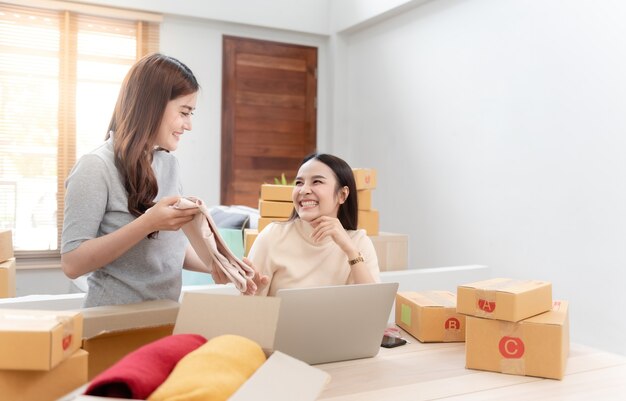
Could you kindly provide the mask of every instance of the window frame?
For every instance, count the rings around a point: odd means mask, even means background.
[[[77,46],[78,37],[77,20],[81,15],[134,21],[136,30],[136,60],[148,54],[159,51],[160,23],[164,18],[159,14],[110,7],[46,0],[8,0],[6,6],[14,5],[24,9],[40,9],[59,12],[60,23],[59,82],[58,125],[59,133],[57,145],[57,191],[56,195],[57,209],[57,250],[15,250],[14,254],[18,262],[18,268],[60,268],[60,248],[63,223],[65,188],[65,180],[76,160],[76,101],[78,77],[76,73],[78,61]]]

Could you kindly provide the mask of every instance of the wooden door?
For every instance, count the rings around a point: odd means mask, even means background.
[[[245,205],[257,208],[261,183],[274,183],[274,177],[279,177],[283,173],[292,180],[304,156],[316,150],[317,48],[226,36],[223,40],[222,136],[221,145],[221,205]]]

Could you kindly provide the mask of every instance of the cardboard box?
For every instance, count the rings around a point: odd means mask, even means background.
[[[105,306],[83,309],[84,321],[84,330],[82,338],[82,348],[89,353],[89,363],[88,376],[90,380],[98,374],[114,364],[124,356],[142,346],[172,333],[179,307],[177,302],[169,300],[159,300],[133,304]]]
[[[457,290],[457,311],[464,314],[491,319],[495,319],[516,322],[550,310],[552,306],[552,287],[550,282],[535,280],[516,280],[504,278],[496,278],[477,282],[459,286]]]
[[[352,168],[356,184],[356,190],[375,189],[377,184],[377,174],[375,169],[369,168]]]
[[[396,295],[395,316],[395,322],[400,327],[422,342],[465,342],[465,316],[456,312],[456,295],[448,291],[428,291],[426,292],[400,292]]]
[[[467,316],[466,321],[466,368],[478,369],[520,375],[533,376],[556,379],[562,379],[563,377],[569,352],[569,326],[568,305],[567,301],[555,301],[551,311],[514,323]]]
[[[372,190],[370,189],[365,189],[363,190],[357,190],[358,211],[359,210],[371,210],[372,208]]]
[[[258,232],[262,231],[264,228],[272,222],[286,221],[289,219],[285,217],[260,217],[258,221]]]
[[[245,229],[244,232],[244,245],[245,251],[244,256],[247,256],[255,240],[258,235],[258,230],[254,229]]]
[[[224,334],[233,334],[245,336],[257,342],[269,357],[265,363],[230,397],[228,401],[300,401],[315,401],[330,379],[330,374],[278,351],[273,351],[273,344],[280,307],[280,299],[275,297],[248,297],[236,295],[225,295],[196,292],[185,292],[183,297],[173,333],[194,333],[202,335],[206,338],[212,338]],[[116,399],[80,395],[84,388],[62,398],[62,401],[111,401]],[[281,383],[276,383],[279,377]]]
[[[408,268],[408,235],[383,232],[379,232],[379,234],[375,236],[369,236],[374,246],[377,256],[380,270],[383,271],[400,270],[404,270]]]
[[[294,187],[293,185],[285,185],[265,184],[261,184],[261,200],[275,201],[292,202],[292,194]]]
[[[14,257],[14,254],[12,240],[12,230],[4,230],[0,232],[0,263]]]
[[[294,208],[293,202],[289,201],[290,202],[275,201],[259,200],[259,212],[261,217],[278,217],[289,218],[293,212]]]
[[[10,298],[15,297],[15,286],[16,264],[15,258],[11,258],[6,261],[0,263],[0,298]]]
[[[83,315],[77,311],[54,311],[3,309],[0,312],[0,369],[17,370],[50,370],[71,356],[74,352],[80,348],[83,326]]]
[[[376,210],[358,210],[358,223],[357,227],[361,229],[365,229],[367,235],[371,236],[375,236],[379,234],[379,212]]]
[[[53,401],[79,386],[81,386],[87,382],[87,368],[88,354],[84,350],[78,349],[66,360],[61,363],[50,371],[6,370],[0,370],[0,392],[2,400],[11,401]]]

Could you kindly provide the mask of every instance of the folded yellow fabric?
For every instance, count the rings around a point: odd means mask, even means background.
[[[264,352],[257,343],[245,337],[234,335],[223,335],[214,338],[182,358],[168,377],[149,397],[148,401],[218,401],[227,400],[266,360]]]

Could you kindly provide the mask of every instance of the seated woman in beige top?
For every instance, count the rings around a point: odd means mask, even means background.
[[[257,291],[257,295],[275,295],[278,289],[300,287],[369,283],[379,282],[379,270],[377,258],[372,242],[363,229],[357,230],[358,209],[355,182],[352,170],[344,160],[328,154],[314,154],[305,158],[298,171],[292,196],[294,210],[289,221],[271,223],[259,233],[250,251],[248,259],[259,273],[269,277],[269,284]]]

